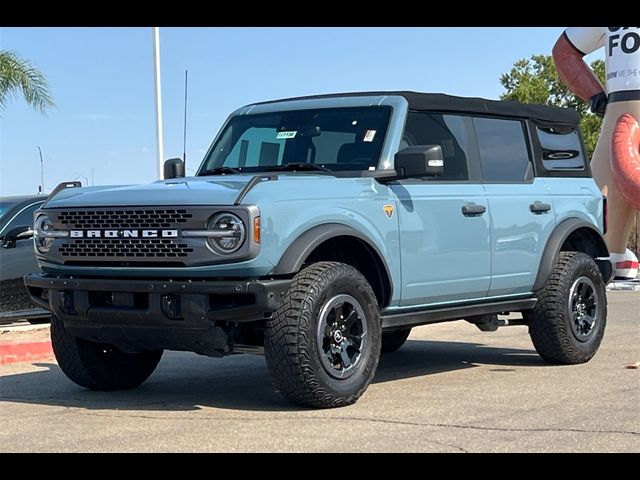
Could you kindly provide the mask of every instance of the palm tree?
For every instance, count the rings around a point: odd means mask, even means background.
[[[28,61],[22,58],[13,52],[4,50],[0,50],[0,112],[4,109],[9,99],[18,97],[21,93],[26,102],[36,110],[43,113],[49,108],[55,107],[46,79],[40,70],[31,65]]]

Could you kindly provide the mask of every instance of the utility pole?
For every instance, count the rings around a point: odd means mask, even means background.
[[[157,153],[158,171],[158,178],[163,179],[163,163],[164,159],[163,146],[163,135],[162,112],[161,85],[160,46],[159,27],[152,27],[153,39],[154,78],[155,88],[156,126]]]
[[[184,117],[183,140],[183,162],[186,175],[186,148],[187,114],[187,100],[188,78],[188,70],[185,70],[185,78],[184,101]]]
[[[40,162],[41,172],[41,176],[40,193],[44,194],[45,189],[44,182],[44,175],[43,158],[41,148],[42,147],[38,146],[37,147],[39,151]]]

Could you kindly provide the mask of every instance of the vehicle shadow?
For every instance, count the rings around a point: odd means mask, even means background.
[[[293,411],[302,409],[291,404],[278,393],[273,386],[263,357],[244,355],[231,356],[220,359],[211,359],[193,354],[180,352],[166,352],[158,368],[149,380],[135,390],[116,392],[92,392],[77,386],[68,380],[55,363],[34,363],[43,370],[0,377],[0,402],[6,402],[82,408],[93,410],[189,411],[207,407],[253,411]],[[379,383],[476,367],[480,364],[497,366],[500,371],[516,367],[543,366],[543,362],[533,350],[527,350],[491,347],[482,344],[438,341],[409,340],[400,351],[382,356],[374,382]]]

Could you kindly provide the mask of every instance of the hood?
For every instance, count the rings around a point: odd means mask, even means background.
[[[240,192],[251,179],[253,175],[228,175],[224,176],[198,177],[162,180],[146,185],[114,186],[105,186],[67,189],[60,192],[47,203],[46,208],[121,206],[195,205],[232,205]]]

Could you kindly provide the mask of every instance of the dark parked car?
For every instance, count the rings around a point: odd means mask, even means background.
[[[28,296],[23,281],[23,276],[39,270],[34,253],[32,238],[33,213],[42,206],[47,197],[43,195],[0,197],[0,322],[16,319],[38,320],[49,317],[49,312],[35,306]]]

